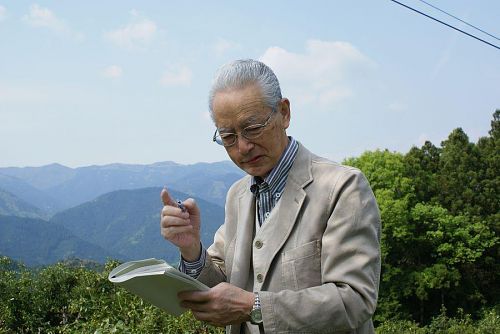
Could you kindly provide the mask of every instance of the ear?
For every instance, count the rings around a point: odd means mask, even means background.
[[[283,129],[287,129],[289,127],[291,115],[290,112],[290,101],[286,98],[284,98],[280,101],[279,106],[279,111],[282,116],[282,123]]]

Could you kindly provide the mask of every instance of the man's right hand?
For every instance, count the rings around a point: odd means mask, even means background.
[[[182,212],[175,201],[171,198],[167,190],[163,189],[161,193],[161,198],[164,205],[161,214],[161,233],[164,238],[178,247],[183,258],[187,261],[196,261],[199,257],[201,252],[200,237],[200,211],[193,198],[187,199],[183,203],[187,211]]]

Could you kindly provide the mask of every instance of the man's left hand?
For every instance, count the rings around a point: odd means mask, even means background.
[[[249,314],[253,307],[255,297],[253,292],[249,292],[228,283],[223,282],[219,284],[207,291],[190,291],[182,292],[178,294],[182,306],[191,310],[196,319],[206,322],[213,325],[222,327],[231,324],[236,324],[251,320]]]

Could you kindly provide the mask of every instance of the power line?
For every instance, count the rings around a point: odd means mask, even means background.
[[[389,0],[418,13],[429,18],[449,27],[462,33],[480,41],[493,47],[500,50],[500,47],[495,45],[476,36],[462,30],[442,21],[422,12],[415,9],[398,1],[394,0]]]
[[[455,19],[465,24],[494,38],[498,40],[500,40],[499,38],[487,32],[482,29],[467,22],[447,12],[427,2],[423,0],[418,0],[433,8],[438,10]]]

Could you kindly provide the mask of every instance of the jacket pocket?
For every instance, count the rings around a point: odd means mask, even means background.
[[[321,242],[318,240],[314,240],[298,247],[282,252],[282,281],[284,289],[298,290],[313,286],[317,286],[321,284]]]

